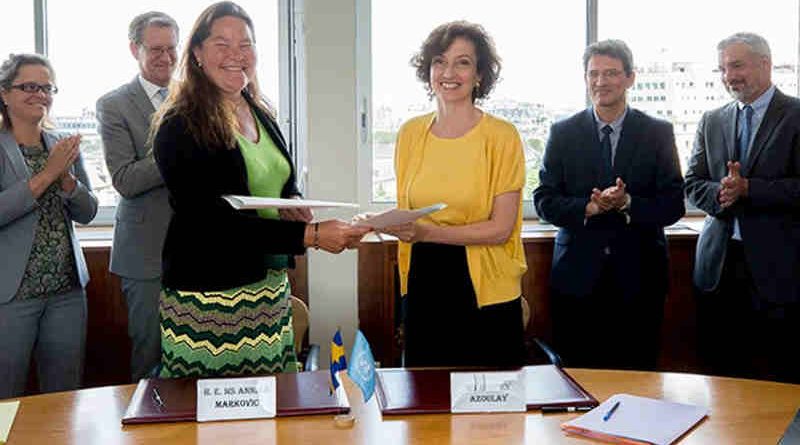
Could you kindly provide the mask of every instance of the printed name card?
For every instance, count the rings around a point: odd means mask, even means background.
[[[500,412],[526,412],[524,377],[524,373],[520,371],[502,372],[454,372],[450,374],[451,397],[451,413]]]
[[[220,420],[232,420],[262,418],[272,418],[276,416],[276,380],[274,376],[267,377],[214,379],[198,379],[197,384],[197,421],[202,422]]]

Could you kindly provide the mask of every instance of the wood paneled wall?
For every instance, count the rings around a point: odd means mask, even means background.
[[[108,273],[110,250],[108,243],[86,242],[84,249],[91,277],[87,290],[88,300],[88,326],[84,386],[88,387],[129,383],[130,341],[127,334],[127,311],[118,276]],[[358,266],[359,279],[358,292],[358,305],[360,328],[370,340],[374,356],[381,366],[400,366],[401,347],[399,284],[396,269],[396,243],[365,242],[359,247]],[[695,307],[691,289],[691,275],[696,237],[694,233],[686,231],[669,236],[671,288],[666,301],[660,362],[661,370],[697,371]],[[550,340],[551,334],[550,304],[548,291],[549,273],[553,250],[553,234],[527,234],[524,243],[529,269],[523,278],[523,294],[531,304],[532,314],[527,330],[528,335]],[[290,275],[293,293],[308,303],[306,257],[298,256],[297,267]]]
[[[108,271],[110,256],[110,248],[107,242],[82,243],[91,278],[87,288],[88,319],[84,386],[89,387],[130,383],[130,356],[131,346],[127,331],[127,308],[124,297],[121,291],[119,278]],[[306,265],[305,256],[297,256],[296,261],[296,269],[290,272],[290,280],[293,294],[308,303]]]
[[[398,295],[399,287],[396,269],[397,262],[395,242],[364,242],[359,248],[359,284],[358,288],[360,328],[370,340],[374,357],[383,367],[400,366],[402,331],[400,327],[400,299]],[[691,274],[697,233],[689,230],[679,230],[668,235],[670,258],[670,290],[666,299],[659,366],[662,370],[685,371],[699,371],[699,366],[696,354],[696,309],[692,294]],[[522,279],[522,292],[531,307],[531,318],[527,327],[527,336],[551,340],[551,325],[549,288],[549,275],[553,252],[553,233],[524,234],[523,240],[529,269]]]

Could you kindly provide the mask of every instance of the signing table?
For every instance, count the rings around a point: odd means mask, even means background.
[[[330,415],[209,423],[170,423],[124,426],[120,422],[136,385],[89,389],[23,398],[8,441],[9,445],[24,444],[123,444],[146,443],[173,444],[209,444],[234,443],[238,445],[282,443],[363,444],[464,444],[473,443],[522,444],[590,444],[588,440],[565,437],[558,426],[577,414],[542,414],[538,411],[511,414],[437,415],[381,416],[374,398],[367,404],[360,403],[360,393],[348,387],[353,411],[358,420],[352,428],[338,428]],[[567,369],[569,373],[601,402],[615,393],[626,393],[710,407],[710,415],[680,441],[680,445],[701,444],[776,444],[800,407],[800,385],[675,373]]]

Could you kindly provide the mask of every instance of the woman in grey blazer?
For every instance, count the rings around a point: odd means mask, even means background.
[[[49,130],[48,114],[56,89],[53,70],[46,58],[34,54],[12,54],[0,67],[0,205],[0,248],[5,264],[0,273],[0,399],[18,396],[24,392],[32,353],[36,358],[40,391],[46,392],[76,389],[81,383],[87,315],[84,287],[88,281],[88,271],[74,232],[73,221],[86,224],[93,219],[97,210],[97,198],[92,194],[79,151],[80,135],[63,137]]]

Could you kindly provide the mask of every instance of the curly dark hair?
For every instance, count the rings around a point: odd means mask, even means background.
[[[433,91],[430,84],[430,69],[433,58],[444,53],[448,49],[455,39],[460,37],[472,42],[475,47],[477,59],[477,75],[480,80],[479,84],[472,92],[472,102],[487,97],[494,87],[499,78],[501,67],[501,60],[497,54],[493,40],[481,25],[464,21],[453,21],[441,25],[434,29],[422,44],[419,51],[413,56],[410,62],[415,69],[417,78],[426,85],[429,97],[433,97]]]

